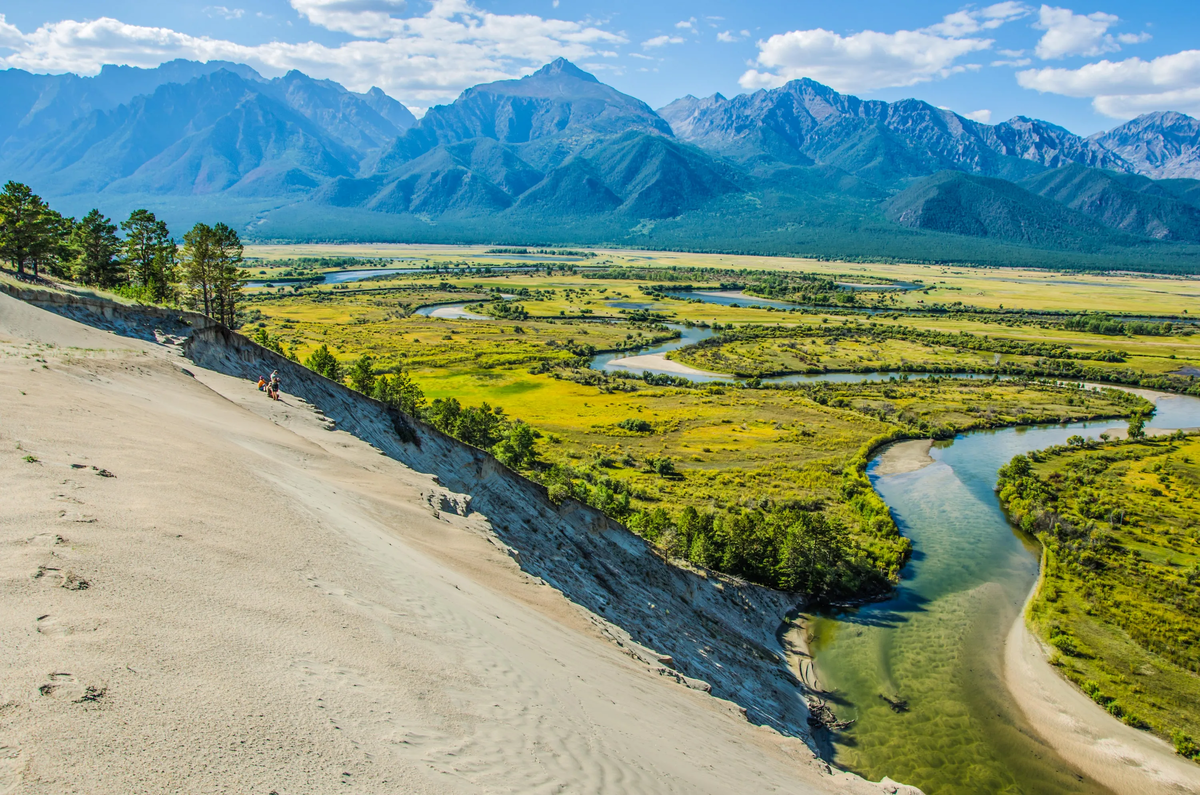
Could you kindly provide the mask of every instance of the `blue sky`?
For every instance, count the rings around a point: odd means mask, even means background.
[[[420,113],[430,105],[451,101],[462,89],[476,83],[523,75],[554,57],[564,55],[611,84],[658,107],[681,95],[736,94],[807,75],[849,94],[891,100],[913,96],[993,124],[1019,114],[1050,120],[1085,135],[1151,110],[1178,110],[1200,116],[1200,1],[1186,0],[1070,2],[1062,6],[1007,1],[969,5],[950,2],[716,2],[712,0],[535,0],[111,0],[0,0],[0,64],[41,72],[95,73],[103,62],[150,66],[175,57],[235,60],[251,64],[270,77],[293,68],[361,90],[376,84]]]

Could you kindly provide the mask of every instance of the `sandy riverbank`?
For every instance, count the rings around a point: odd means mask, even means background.
[[[933,443],[933,439],[922,439],[897,442],[890,445],[880,454],[872,470],[873,474],[881,477],[917,471],[935,462],[930,453]]]
[[[664,673],[615,626],[522,570],[491,524],[504,519],[465,509],[471,495],[457,494],[343,431],[298,397],[269,402],[251,383],[196,366],[170,348],[114,336],[0,296],[0,478],[0,578],[6,598],[0,628],[6,675],[0,686],[0,792],[160,793],[190,791],[411,793],[566,792],[724,793],[745,791],[879,793],[880,786],[828,770],[801,741],[746,722],[743,710]]]
[[[1123,725],[1057,673],[1047,660],[1047,650],[1027,627],[1023,612],[1012,627],[1005,643],[1004,678],[1009,692],[1039,736],[1070,764],[1120,795],[1145,795],[1149,793],[1200,793],[1200,766],[1178,756],[1166,742],[1148,733]]]
[[[613,360],[606,366],[610,369],[621,369],[636,373],[648,370],[660,371],[682,376],[693,377],[697,376],[724,379],[733,379],[733,376],[700,370],[669,359],[663,354],[648,354]]]

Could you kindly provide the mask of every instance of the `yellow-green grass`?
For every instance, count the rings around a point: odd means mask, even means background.
[[[858,280],[919,281],[931,289],[930,295],[920,290],[895,296],[897,306],[918,308],[926,304],[959,302],[986,308],[1010,308],[1076,311],[1083,309],[1108,312],[1157,314],[1195,313],[1200,299],[1200,279],[1193,277],[1161,277],[1149,275],[1059,273],[1029,269],[979,269],[957,266],[879,263],[864,264],[820,261],[798,258],[593,249],[599,256],[582,264],[610,263],[619,266],[658,267],[700,267],[729,269],[776,270],[852,277]],[[309,245],[285,246],[247,246],[247,256],[278,258],[307,256],[414,257],[443,261],[468,261],[491,265],[506,261],[504,256],[484,254],[488,246],[416,246],[373,244],[345,245]]]
[[[968,371],[1000,365],[1032,366],[1039,360],[1036,356],[994,353],[900,339],[869,341],[817,336],[786,339],[739,340],[713,347],[691,347],[670,353],[668,357],[705,371],[754,375],[781,373],[830,371],[944,370],[949,367]],[[1137,339],[1129,346],[1106,346],[1081,342],[1078,335],[1047,335],[1044,339],[1028,334],[1010,334],[995,327],[979,329],[973,325],[972,331],[989,333],[992,338],[1063,344],[1080,353],[1117,349],[1129,354],[1123,362],[1081,361],[1088,366],[1103,369],[1129,369],[1154,375],[1172,372],[1184,367],[1200,365],[1200,350],[1189,343],[1193,338],[1144,338],[1148,340],[1179,339],[1180,344],[1157,347]],[[944,324],[942,330],[957,330]]]
[[[364,353],[372,356],[380,368],[454,367],[470,370],[484,370],[500,366],[531,366],[543,361],[562,361],[575,358],[586,345],[600,351],[633,348],[671,338],[669,332],[623,323],[600,323],[571,319],[556,319],[552,321],[454,320],[409,313],[418,305],[482,297],[473,293],[357,294],[348,291],[344,294],[303,294],[256,301],[253,306],[260,314],[254,325],[279,338],[302,359],[321,345],[326,345],[340,358],[347,361]]]
[[[1087,417],[1123,415],[1127,408],[1100,394],[1027,387],[1009,382],[956,382],[842,386],[829,392],[830,405],[819,405],[798,392],[711,387],[690,389],[645,387],[635,392],[603,392],[599,388],[507,368],[482,372],[445,368],[413,371],[414,376],[430,398],[454,398],[465,404],[489,403],[530,424],[544,434],[537,447],[544,461],[596,468],[633,486],[635,508],[661,505],[675,512],[687,504],[703,510],[761,504],[763,500],[814,502],[855,529],[858,520],[841,498],[842,472],[868,441],[909,426],[989,427],[1020,422],[1056,422]],[[680,472],[679,478],[661,478],[646,469],[647,458],[671,456]],[[625,419],[644,419],[654,427],[652,434],[631,433],[617,426]],[[896,541],[858,535],[857,542],[864,547]]]
[[[1048,558],[1041,587],[1030,607],[1029,619],[1040,635],[1058,649],[1053,659],[1059,670],[1105,706],[1114,700],[1118,708],[1109,710],[1133,724],[1143,722],[1165,738],[1176,730],[1200,738],[1200,615],[1200,436],[1183,439],[1156,439],[1136,443],[1116,443],[1083,450],[1055,450],[1033,465],[1033,474],[1043,485],[1036,496],[1007,485],[1002,495],[1013,513],[1029,527],[1041,527],[1035,517],[1053,510],[1062,525],[1091,530],[1089,541],[1067,540],[1047,528],[1041,528]]]

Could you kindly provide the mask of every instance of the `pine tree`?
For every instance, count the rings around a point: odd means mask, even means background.
[[[170,297],[171,286],[175,279],[175,264],[177,248],[165,223],[157,219],[153,213],[143,208],[135,211],[120,226],[125,235],[122,245],[122,254],[129,282],[135,286],[146,289],[154,301],[165,301]]]
[[[42,270],[57,278],[72,279],[72,262],[75,256],[75,252],[71,245],[75,222],[73,218],[63,216],[56,211],[48,209],[45,220],[49,243],[35,254],[32,261],[35,276]]]
[[[373,394],[376,386],[376,376],[373,369],[374,364],[371,355],[364,354],[351,365],[347,373],[351,388],[369,396]]]
[[[184,242],[181,254],[182,280],[188,303],[208,316],[213,318],[215,279],[214,275],[216,254],[214,250],[214,235],[212,227],[198,222],[191,230],[184,235]]]
[[[104,287],[114,287],[124,282],[124,276],[116,256],[120,250],[120,241],[117,236],[117,226],[97,209],[93,209],[73,227],[71,242],[76,254],[76,269],[78,278],[82,283]]]
[[[0,192],[0,257],[14,265],[18,274],[24,274],[26,266],[32,266],[34,276],[38,276],[38,265],[46,262],[49,255],[61,242],[61,227],[55,222],[62,217],[51,211],[44,201],[27,186],[10,180]]]
[[[213,291],[215,302],[216,318],[226,325],[232,328],[236,326],[237,304],[241,296],[242,285],[249,275],[241,267],[244,261],[243,254],[243,246],[235,230],[223,223],[218,223],[212,228],[213,254]]]
[[[343,371],[339,362],[329,350],[327,345],[322,344],[304,361],[304,366],[329,379],[340,383],[343,379]]]

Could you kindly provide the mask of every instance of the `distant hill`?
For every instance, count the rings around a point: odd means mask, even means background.
[[[525,77],[473,86],[451,103],[432,108],[420,119],[377,87],[362,93],[294,71],[270,80],[244,64],[173,61],[153,70],[106,66],[96,77],[0,71],[0,178],[25,181],[66,212],[77,215],[95,206],[114,216],[148,206],[180,228],[198,220],[225,220],[254,240],[389,240],[638,246],[838,257],[1198,272],[1200,268],[1200,182],[1192,176],[1197,122],[1181,114],[1152,114],[1090,139],[1026,116],[987,126],[917,100],[865,101],[807,79],[737,97],[682,98],[657,111],[561,58]]]
[[[1032,192],[1084,213],[1108,227],[1155,239],[1200,242],[1200,209],[1177,196],[1173,191],[1148,178],[1139,175],[1119,174],[1072,165],[1023,179],[1019,184]]]
[[[1088,216],[1052,200],[1034,194],[1006,180],[970,175],[954,171],[943,171],[908,188],[884,203],[884,212],[889,219],[908,227],[932,231],[1012,242],[1052,249],[1092,250],[1119,241],[1119,235]]]

